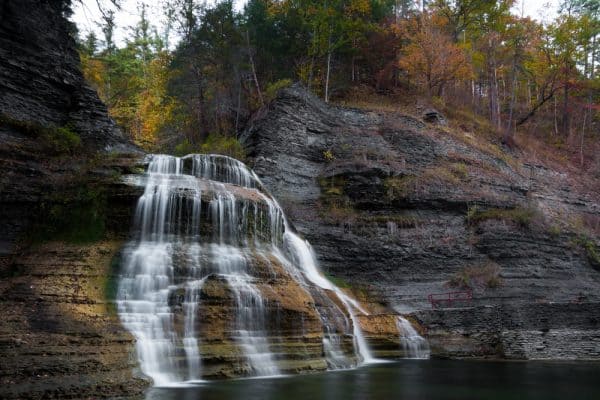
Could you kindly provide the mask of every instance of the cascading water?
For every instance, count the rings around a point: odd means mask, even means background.
[[[401,344],[407,358],[418,359],[428,359],[430,354],[429,346],[426,340],[418,334],[418,333],[408,320],[400,316],[397,319],[397,325],[400,335]]]
[[[236,349],[232,356],[239,375],[264,376],[280,374],[283,356],[271,312],[280,312],[280,304],[265,297],[264,281],[284,275],[289,276],[313,303],[322,325],[322,352],[330,369],[348,368],[373,359],[361,331],[357,315],[367,313],[357,302],[319,274],[314,254],[309,244],[293,232],[277,202],[265,192],[259,178],[242,163],[229,157],[210,155],[192,155],[181,158],[163,155],[149,156],[147,173],[136,183],[145,189],[138,202],[134,223],[133,238],[123,250],[122,272],[117,298],[118,311],[123,324],[137,339],[137,352],[142,370],[158,386],[177,382],[199,380],[204,376],[202,359],[206,344],[199,330],[207,328],[203,310],[214,306],[210,301],[214,287],[226,286],[230,294],[231,318],[225,331]],[[352,350],[350,355],[343,342],[352,336]],[[284,270],[279,272],[268,260],[275,260]],[[258,270],[258,259],[267,264],[266,270]]]

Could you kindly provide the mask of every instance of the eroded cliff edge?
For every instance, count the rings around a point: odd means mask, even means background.
[[[597,221],[600,217],[600,193],[542,165],[530,164],[493,142],[479,141],[467,132],[454,132],[443,126],[405,115],[373,112],[329,106],[296,85],[281,91],[276,99],[257,115],[242,137],[251,159],[251,166],[278,199],[300,232],[313,244],[324,272],[344,281],[359,292],[364,291],[420,322],[427,334],[435,357],[473,357],[598,359],[600,355],[600,262],[598,255]],[[469,285],[473,291],[473,300],[439,304],[434,311],[427,295],[468,290]]]
[[[133,337],[122,328],[110,298],[115,289],[114,275],[120,247],[126,238],[138,194],[119,182],[119,176],[136,168],[138,150],[130,145],[108,115],[106,108],[83,78],[74,41],[69,34],[69,25],[63,14],[63,1],[6,0],[0,2],[0,170],[0,331],[0,398],[98,398],[140,394],[149,383],[135,376],[136,363]]]

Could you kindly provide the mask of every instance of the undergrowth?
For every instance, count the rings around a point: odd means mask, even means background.
[[[448,283],[450,287],[463,288],[469,288],[473,289],[478,287],[497,288],[503,284],[502,278],[500,276],[501,269],[499,265],[491,261],[489,261],[481,265],[471,265],[463,267],[461,270],[454,274]]]
[[[60,240],[72,243],[89,243],[102,239],[105,233],[106,195],[103,191],[88,185],[83,185],[71,191],[56,193],[49,196],[41,202],[38,219],[31,231],[29,238],[32,242],[37,243],[52,240]]]
[[[63,126],[58,127],[49,125],[47,126],[28,121],[17,120],[5,114],[0,114],[0,124],[10,127],[15,130],[28,136],[38,139],[42,145],[46,148],[49,153],[56,155],[72,154],[81,149],[81,139],[75,131],[73,126],[69,123]]]
[[[246,156],[244,148],[237,138],[231,136],[227,136],[216,134],[210,134],[202,144],[198,145],[193,143],[187,138],[174,147],[174,154],[181,157],[190,154],[198,153],[226,155],[239,160],[244,161]]]
[[[530,207],[518,207],[509,209],[493,208],[482,210],[477,206],[473,206],[468,209],[466,218],[469,225],[476,225],[482,222],[489,220],[511,221],[521,227],[526,228],[530,228],[535,219],[538,215],[538,211]]]

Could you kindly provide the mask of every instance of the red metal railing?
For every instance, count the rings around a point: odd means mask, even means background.
[[[447,307],[452,307],[453,302],[462,301],[471,301],[473,297],[472,290],[468,289],[470,290],[452,292],[435,294],[429,294],[428,297],[433,309],[437,308],[445,303]]]

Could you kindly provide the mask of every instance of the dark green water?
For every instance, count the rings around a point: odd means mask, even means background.
[[[379,364],[354,370],[268,379],[252,379],[212,382],[188,388],[154,388],[148,394],[147,399],[156,400],[312,400],[318,399],[345,400],[389,399],[398,400],[455,400],[486,399],[519,400],[528,399],[553,400],[600,400],[600,363],[497,362],[428,360],[407,360],[393,363]]]

